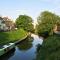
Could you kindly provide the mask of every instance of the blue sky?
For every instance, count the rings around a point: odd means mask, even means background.
[[[36,22],[37,15],[38,17],[39,15],[42,11],[43,11],[47,10],[57,14],[60,15],[60,0],[0,0],[0,15],[4,16],[8,16],[13,19],[15,20],[19,15],[24,14],[31,16]]]

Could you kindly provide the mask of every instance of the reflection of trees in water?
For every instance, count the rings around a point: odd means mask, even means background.
[[[41,46],[39,43],[36,48],[36,58],[33,60],[43,60],[41,59],[40,58],[40,54],[39,56],[40,52]]]
[[[35,52],[39,52],[41,47],[41,46],[42,45],[38,44],[36,49],[37,51]]]
[[[19,50],[24,50],[24,51],[29,49],[33,46],[32,45],[33,38],[30,36],[28,37],[22,42],[18,45]]]
[[[0,56],[0,60],[7,60],[14,55],[15,49],[14,47],[12,50],[2,56]]]
[[[43,58],[45,58],[44,54],[45,56],[47,54],[45,50],[44,50],[41,46],[39,50],[39,45],[37,48],[36,55],[36,59],[34,60],[46,60]]]

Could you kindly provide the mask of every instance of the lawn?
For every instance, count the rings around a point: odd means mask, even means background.
[[[14,42],[21,39],[27,35],[27,32],[22,29],[18,29],[18,30],[7,32],[0,32],[0,45],[9,43],[10,42]]]

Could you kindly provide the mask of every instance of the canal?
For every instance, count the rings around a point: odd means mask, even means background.
[[[38,48],[40,48],[40,46],[41,46],[43,42],[43,38],[38,36],[39,35],[31,34],[31,36],[30,36],[19,44],[12,50],[8,53],[5,55],[1,57],[0,56],[0,60],[35,60],[36,58]]]

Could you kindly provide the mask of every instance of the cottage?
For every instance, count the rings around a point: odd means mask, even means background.
[[[56,24],[53,30],[55,32],[53,33],[60,34],[60,24]]]
[[[10,21],[12,20],[7,17],[2,17],[4,18],[0,17],[0,31],[7,31],[15,29],[15,23],[12,22],[14,21]]]
[[[5,25],[4,21],[2,17],[0,17],[0,31],[1,31],[5,30],[3,31],[7,30],[6,23]]]
[[[3,19],[5,23],[7,28],[9,29],[7,30],[11,30],[15,29],[15,23],[12,22],[14,21],[10,21],[12,20],[7,17],[4,17]]]

